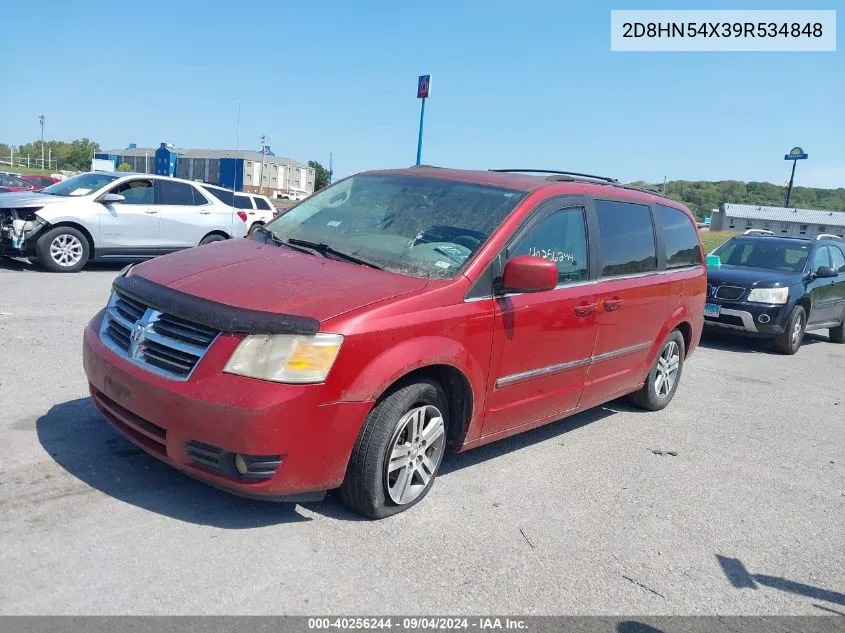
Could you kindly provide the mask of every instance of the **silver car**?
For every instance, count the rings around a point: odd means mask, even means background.
[[[202,190],[201,185],[185,180],[148,174],[128,174],[124,172],[92,172],[78,175],[34,193],[0,193],[0,255],[15,257],[36,257],[49,271],[72,272],[81,269],[88,261],[115,258],[147,258],[217,241],[245,236],[247,231],[246,214]]]

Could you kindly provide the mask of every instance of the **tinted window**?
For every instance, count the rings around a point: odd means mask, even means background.
[[[641,204],[602,200],[596,200],[595,204],[599,227],[602,259],[602,276],[607,277],[641,273],[653,271],[657,268],[656,250],[653,227],[649,207]]]
[[[154,204],[154,190],[152,181],[148,180],[133,180],[121,184],[113,188],[110,192],[124,196],[125,199],[124,204],[137,204],[150,205]]]
[[[811,270],[815,271],[821,266],[831,267],[831,260],[829,251],[827,247],[819,247],[815,252],[811,261]]]
[[[0,175],[0,185],[11,187],[32,188],[32,185],[29,183],[13,176],[7,175]]]
[[[192,186],[193,202],[194,205],[203,205],[209,203],[205,196],[196,188]]]
[[[272,209],[268,202],[262,198],[256,198],[258,197],[252,199],[255,201],[256,208],[264,210],[272,210]]]
[[[508,258],[520,255],[532,255],[551,260],[557,264],[559,284],[587,279],[587,244],[583,208],[575,208],[556,211],[535,225],[512,246],[508,250]]]
[[[225,204],[230,207],[234,205],[234,193],[229,190],[210,187],[206,190],[219,200]]]
[[[845,273],[845,255],[842,250],[837,247],[830,247],[830,251],[832,259],[832,266],[836,269],[841,273]]]
[[[234,195],[235,207],[239,209],[253,209],[253,207],[249,196],[241,195]]]
[[[701,250],[698,238],[698,231],[685,213],[676,209],[661,205],[656,205],[656,213],[658,221],[662,226],[666,251],[666,268],[671,269],[697,265],[701,264]]]
[[[193,199],[192,187],[185,183],[163,179],[157,181],[159,194],[158,195],[157,204],[170,205],[191,206],[194,204]]]

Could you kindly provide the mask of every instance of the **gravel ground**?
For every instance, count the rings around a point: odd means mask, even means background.
[[[81,361],[81,334],[85,323],[105,302],[110,284],[120,266],[95,267],[74,275],[58,275],[6,260],[0,263],[0,554],[5,572],[0,579],[0,614],[473,614],[827,614],[845,611],[845,348],[813,335],[795,357],[775,356],[763,343],[708,337],[686,367],[675,401],[661,413],[642,413],[618,401],[538,430],[447,459],[431,495],[410,511],[377,523],[358,519],[331,496],[323,503],[295,506],[248,501],[205,487],[147,456],[113,432],[89,403]]]

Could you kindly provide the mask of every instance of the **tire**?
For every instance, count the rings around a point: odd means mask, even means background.
[[[787,326],[782,334],[775,338],[774,343],[775,349],[782,354],[788,355],[792,355],[796,353],[800,347],[803,340],[806,328],[807,319],[805,309],[798,304],[793,310],[787,322]]]
[[[829,329],[829,338],[831,342],[838,343],[840,344],[845,343],[845,318],[839,326]]]
[[[44,267],[53,272],[76,272],[82,269],[88,261],[90,256],[90,246],[86,237],[82,232],[72,227],[60,226],[49,230],[39,237],[36,243],[36,256]]]
[[[251,236],[255,230],[259,227],[265,225],[261,222],[256,222],[251,225],[249,229],[248,228],[247,236]]]
[[[219,234],[212,234],[208,235],[201,240],[199,244],[200,246],[212,243],[223,241],[227,239],[227,238]]]
[[[661,346],[660,350],[651,367],[647,378],[641,389],[628,397],[631,403],[640,408],[650,411],[657,411],[666,407],[673,398],[681,378],[685,356],[685,344],[683,336],[678,330],[673,330],[667,337]]]
[[[438,383],[427,380],[421,380],[400,385],[377,403],[368,416],[355,443],[340,492],[344,504],[353,511],[369,518],[380,519],[405,511],[420,502],[430,491],[445,452],[448,408],[445,393]]]

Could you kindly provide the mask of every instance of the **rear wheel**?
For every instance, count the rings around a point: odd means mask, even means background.
[[[55,272],[76,272],[83,268],[90,256],[90,248],[87,238],[78,230],[72,227],[60,226],[46,232],[36,241],[36,255],[40,262],[49,270]]]
[[[343,501],[352,510],[370,518],[383,518],[406,510],[422,500],[432,487],[446,447],[447,401],[442,388],[435,382],[424,380],[404,385],[393,391],[374,407],[367,419],[353,449],[345,478],[340,490]]]
[[[226,238],[219,234],[212,234],[203,238],[200,242],[200,246],[216,242],[224,241]]]
[[[685,354],[685,344],[683,336],[678,330],[673,330],[665,340],[653,364],[646,380],[642,388],[628,397],[635,406],[651,411],[656,411],[665,408],[671,401],[677,389],[682,372]]]
[[[250,227],[247,234],[249,236],[251,236],[256,229],[261,226],[263,226],[263,222],[254,222]]]
[[[839,326],[829,329],[829,335],[830,341],[837,343],[845,343],[845,318]]]
[[[800,347],[804,337],[807,319],[805,309],[799,305],[793,309],[786,326],[784,332],[775,339],[775,347],[778,352],[787,355],[792,355],[796,353]]]

